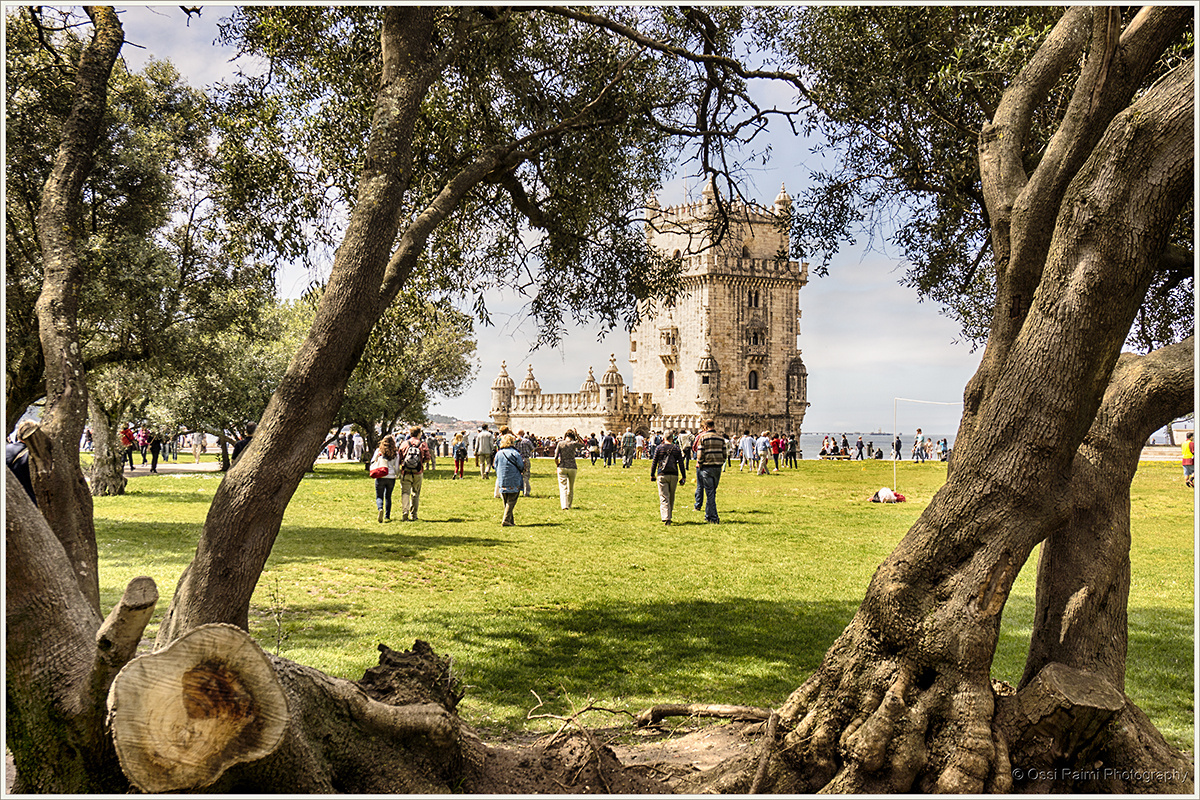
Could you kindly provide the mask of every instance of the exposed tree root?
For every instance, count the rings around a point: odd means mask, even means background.
[[[771,712],[760,748],[761,752],[755,776],[749,790],[750,795],[759,793],[766,778],[771,755],[775,747],[775,740],[779,717],[777,713]]]
[[[712,704],[663,704],[649,708],[637,715],[635,721],[638,726],[657,725],[663,718],[680,716],[729,719],[736,720],[768,720],[773,712],[769,709],[747,706]]]

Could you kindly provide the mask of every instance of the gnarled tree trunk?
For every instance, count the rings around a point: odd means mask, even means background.
[[[1186,411],[1192,404],[1194,383],[1193,337],[1145,356],[1124,354],[1105,395],[1105,400],[1073,464],[1069,522],[1051,533],[1043,544],[1039,564],[1034,628],[1021,687],[1049,663],[1060,663],[1102,675],[1119,691],[1124,691],[1127,639],[1127,604],[1130,581],[1130,487],[1144,444],[1150,433]]]
[[[421,101],[440,68],[431,42],[435,15],[433,8],[391,7],[385,11],[383,38],[384,70],[357,200],[309,333],[266,408],[252,442],[225,476],[213,499],[197,553],[182,576],[157,639],[160,647],[198,625],[222,621],[247,628],[250,597],[279,530],[285,508],[325,437],[340,405],[345,386],[384,304],[391,298],[380,294],[400,223],[399,211],[411,174],[411,137]]]
[[[123,43],[123,31],[112,7],[89,8],[94,26],[93,39],[81,54],[76,74],[73,104],[51,173],[45,184],[36,223],[44,270],[43,288],[35,305],[42,349],[46,363],[46,403],[40,426],[53,443],[52,468],[34,476],[34,488],[48,523],[63,544],[75,575],[93,610],[99,612],[99,594],[91,497],[79,461],[79,446],[88,412],[88,396],[77,323],[77,314],[84,267],[80,255],[83,233],[81,191],[94,162],[94,152],[106,106],[108,76]]]
[[[119,435],[120,415],[127,409],[124,404],[119,405],[115,413],[110,414],[93,396],[89,401],[91,411],[90,418],[93,435],[93,459],[89,476],[92,496],[112,496],[123,495],[128,481],[124,474],[124,448],[121,443]]]
[[[1051,664],[1064,665],[1085,672],[1094,686],[1109,687],[1120,695],[1124,692],[1127,648],[1127,605],[1130,582],[1130,487],[1144,443],[1152,432],[1191,408],[1194,386],[1194,336],[1145,356],[1123,355],[1093,425],[1075,459],[1069,497],[1071,508],[1069,521],[1043,541],[1039,563],[1035,622],[1026,666],[1019,687],[1023,689]],[[1194,785],[1193,767],[1185,755],[1169,746],[1143,713],[1126,697],[1121,709],[1096,739],[1088,758],[1092,768],[1062,772],[1080,778],[1059,780],[1059,787],[1081,792],[1135,793],[1140,792],[1192,792]]]
[[[252,442],[226,476],[215,495],[195,557],[183,574],[158,636],[159,647],[198,625],[221,622],[247,627],[250,598],[280,528],[286,506],[332,426],[350,376],[382,311],[408,279],[430,236],[468,192],[496,170],[520,163],[526,140],[504,142],[484,149],[449,179],[431,203],[411,220],[401,220],[402,201],[412,178],[412,137],[421,104],[443,65],[434,30],[436,12],[433,8],[392,6],[385,10],[382,35],[383,72],[356,203],[309,333],[268,404]]]
[[[845,792],[1008,791],[1013,785],[1006,738],[994,725],[996,702],[989,676],[1002,610],[1016,575],[1037,543],[1069,523],[1076,454],[1098,411],[1124,341],[1167,240],[1167,234],[1190,189],[1194,165],[1192,64],[1178,67],[1121,113],[1145,69],[1190,16],[1170,9],[1141,14],[1122,35],[1113,29],[1115,15],[1104,9],[1072,9],[1001,102],[996,124],[982,133],[980,151],[1000,278],[992,334],[983,361],[966,394],[966,409],[947,483],[872,579],[863,604],[813,676],[780,709],[785,734],[775,788]],[[1024,175],[1022,145],[1031,110],[1084,45],[1079,27],[1090,18],[1092,48],[1062,128],[1031,177]]]

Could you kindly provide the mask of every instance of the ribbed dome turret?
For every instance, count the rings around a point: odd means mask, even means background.
[[[540,386],[535,378],[533,374],[532,365],[529,365],[526,377],[521,383],[518,389],[518,394],[526,395],[535,394],[541,394]]]
[[[623,380],[616,366],[615,354],[610,356],[610,366],[601,379],[601,384],[606,386],[613,385],[623,385]]]
[[[790,211],[793,203],[792,199],[786,190],[785,185],[781,182],[781,189],[774,201],[774,209],[777,214],[784,214]]]
[[[491,387],[493,389],[515,389],[515,384],[506,371],[506,362],[502,361],[500,372],[494,381]]]
[[[709,415],[720,413],[720,371],[717,361],[712,355],[710,346],[705,335],[705,345],[702,357],[698,361],[696,371],[698,385],[697,390],[696,402],[702,413]]]
[[[698,361],[695,371],[698,373],[708,373],[719,372],[719,367],[717,362],[711,353],[711,348],[706,341],[703,354]]]
[[[589,366],[589,372],[587,377],[580,388],[580,393],[583,394],[599,391],[599,387],[594,377],[593,369]]]

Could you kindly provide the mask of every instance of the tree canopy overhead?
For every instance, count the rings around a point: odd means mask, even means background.
[[[819,259],[819,272],[829,269],[844,243],[864,235],[889,242],[908,265],[905,283],[939,304],[960,325],[966,339],[980,345],[987,338],[996,281],[995,255],[990,240],[991,218],[979,169],[978,139],[1016,75],[1045,43],[1062,11],[1050,6],[870,6],[864,7],[810,6],[773,10],[763,15],[759,42],[780,48],[784,62],[804,77],[806,95],[813,104],[801,131],[814,138],[827,167],[814,171],[805,190],[797,192],[792,242],[801,254]],[[1130,337],[1130,344],[1144,351],[1185,338],[1193,328],[1192,214],[1182,213],[1172,228],[1172,252],[1162,261]],[[1084,63],[1081,59],[1057,75],[1030,115],[1020,154],[1023,170],[1034,171],[1067,113],[1071,94]],[[1194,41],[1187,32],[1158,55],[1145,81],[1151,82],[1190,57]]]
[[[81,198],[83,246],[79,317],[81,350],[85,369],[168,358],[176,370],[204,360],[206,342],[229,326],[249,324],[271,286],[271,276],[261,263],[235,257],[209,190],[211,107],[202,93],[188,87],[171,63],[151,60],[140,73],[131,73],[118,58],[110,80],[110,96],[97,135],[94,166],[84,182]],[[77,58],[84,44],[66,16],[57,20],[48,8],[44,18],[26,8],[7,12],[6,197],[6,391],[9,429],[28,405],[44,396],[44,363],[36,335],[38,328],[34,305],[43,281],[42,255],[36,243],[36,216],[44,186],[52,168],[61,129],[70,113]]]
[[[656,291],[671,275],[670,265],[648,258],[637,222],[643,203],[675,156],[677,147],[651,120],[673,121],[687,89],[681,77],[633,47],[584,26],[548,15],[483,8],[455,7],[434,11],[429,49],[431,80],[412,121],[411,158],[398,217],[415,221],[434,207],[445,216],[422,249],[420,276],[430,290],[469,292],[482,312],[485,292],[496,285],[518,286],[534,295],[534,313],[551,339],[559,333],[563,320],[593,315],[614,325],[638,299]],[[361,169],[372,166],[367,141],[360,133],[370,127],[381,65],[378,30],[384,11],[377,8],[248,7],[238,9],[222,27],[223,40],[270,61],[269,77],[226,85],[220,94],[227,124],[220,153],[231,202],[247,226],[247,239],[261,251],[308,257],[310,235],[331,249],[344,226],[327,222],[355,206]],[[488,160],[487,172],[467,178],[473,164]],[[271,186],[265,198],[241,188]],[[448,191],[457,195],[452,206],[445,202]]]

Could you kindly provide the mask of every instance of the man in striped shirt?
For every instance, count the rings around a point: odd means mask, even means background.
[[[693,448],[697,456],[695,502],[694,506],[697,511],[704,509],[706,522],[713,524],[719,524],[719,518],[716,506],[716,492],[721,474],[729,454],[726,439],[715,432],[715,421],[710,419],[704,422],[704,431],[696,438]]]

